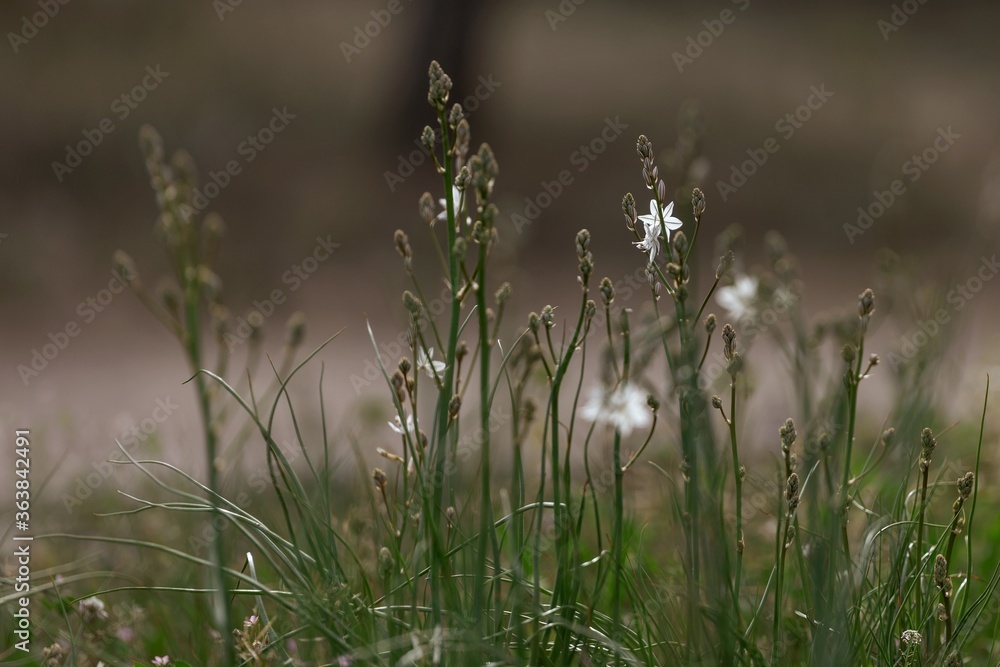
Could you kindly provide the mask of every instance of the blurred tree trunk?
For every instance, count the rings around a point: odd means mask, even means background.
[[[477,75],[484,74],[474,69],[475,49],[481,39],[481,17],[487,0],[421,0],[421,22],[414,47],[411,51],[414,55],[398,72],[402,104],[394,109],[395,118],[391,120],[400,145],[410,145],[418,138],[424,125],[434,125],[432,113],[427,103],[427,70],[431,60],[437,60],[454,83],[451,102],[459,102],[473,91]]]

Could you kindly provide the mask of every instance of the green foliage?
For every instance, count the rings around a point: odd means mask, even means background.
[[[999,530],[996,520],[974,520],[986,413],[978,429],[919,431],[944,419],[931,409],[932,359],[919,359],[896,374],[908,383],[881,428],[865,423],[866,379],[887,369],[866,352],[868,329],[877,325],[875,294],[865,289],[847,317],[810,322],[794,258],[777,234],[764,237],[767,266],[747,277],[735,227],[719,231],[716,262],[700,267],[706,195],[682,181],[697,155],[697,124],[682,129],[686,140],[668,154],[676,194],[669,196],[652,143],[643,135],[636,143],[651,213],[640,216],[631,193],[621,202],[627,228],[641,251],[649,284],[626,298],[609,278],[593,289],[594,258],[587,229],[574,238],[580,300],[570,313],[546,305],[523,326],[503,328],[511,286],[495,286],[487,268],[500,236],[493,192],[500,169],[488,144],[471,153],[469,127],[459,105],[448,108],[451,79],[433,62],[428,95],[438,126],[422,133],[442,182],[443,212],[426,193],[419,207],[450,294],[444,309],[431,309],[421,279],[423,267],[403,230],[393,237],[411,287],[401,301],[409,317],[409,357],[386,359],[370,326],[375,361],[384,378],[399,445],[370,470],[369,447],[346,433],[328,433],[322,377],[319,385],[320,433],[311,433],[288,389],[324,345],[296,361],[302,322],[292,322],[284,356],[265,391],[228,373],[229,317],[205,258],[215,254],[221,223],[195,225],[189,216],[193,169],[180,157],[167,168],[157,136],[144,129],[147,159],[165,217],[161,223],[180,288],[154,297],[133,281],[138,293],[185,345],[205,419],[209,467],[213,471],[224,423],[240,424],[225,451],[238,453],[252,435],[266,454],[267,502],[246,507],[239,484],[210,477],[207,484],[170,463],[125,457],[166,500],[140,500],[122,515],[166,516],[193,531],[212,515],[224,526],[204,539],[209,555],[144,539],[51,534],[47,540],[91,540],[185,563],[193,573],[216,572],[226,589],[191,581],[116,586],[70,598],[54,588],[37,587],[50,612],[46,630],[81,664],[129,664],[137,643],[111,638],[80,600],[95,594],[114,600],[115,616],[129,594],[166,596],[181,607],[155,631],[142,632],[142,654],[185,656],[192,664],[749,665],[926,665],[988,660],[998,619],[994,595],[1000,576],[993,547],[973,545]],[[774,439],[763,453],[743,448],[746,424],[763,417],[746,409],[759,370],[783,374],[796,399],[794,418],[773,423]],[[331,451],[354,447],[364,481],[352,489],[333,489]],[[201,345],[205,309],[220,352],[211,371]],[[587,375],[588,348],[599,347],[600,373]],[[213,639],[206,623],[242,616],[245,622],[224,624]],[[729,312],[718,334],[713,295]],[[260,358],[257,332],[247,358]],[[903,290],[885,290],[888,304]]]

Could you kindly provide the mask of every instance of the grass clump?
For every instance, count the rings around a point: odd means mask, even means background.
[[[170,501],[134,499],[133,513],[154,511],[214,519],[219,527],[205,542],[206,554],[140,539],[54,534],[47,540],[92,540],[159,553],[208,573],[208,585],[127,586],[95,592],[106,600],[133,591],[205,596],[214,628],[184,656],[191,664],[450,665],[928,665],[987,659],[991,651],[990,606],[1000,575],[972,557],[984,423],[980,425],[974,465],[958,470],[949,462],[971,451],[918,422],[940,417],[901,400],[880,430],[866,428],[859,407],[867,378],[883,370],[866,337],[876,315],[875,292],[864,288],[850,317],[819,325],[809,323],[794,258],[777,234],[765,237],[768,266],[752,277],[743,271],[736,229],[719,230],[715,263],[699,266],[709,203],[703,191],[683,183],[669,192],[650,139],[639,136],[637,150],[651,213],[640,215],[632,193],[621,200],[626,227],[645,265],[644,307],[627,307],[610,277],[596,281],[591,232],[580,229],[563,257],[577,263],[579,296],[569,313],[544,304],[520,326],[505,323],[513,287],[496,283],[488,269],[500,237],[494,192],[501,169],[487,143],[472,150],[470,126],[459,105],[449,106],[451,79],[432,62],[427,95],[436,122],[421,134],[441,181],[442,199],[424,193],[417,206],[449,294],[442,314],[431,313],[423,286],[424,265],[402,229],[392,237],[410,284],[401,301],[408,318],[408,355],[385,359],[368,327],[398,439],[373,469],[356,443],[365,473],[362,496],[345,498],[332,487],[331,444],[349,440],[328,432],[321,378],[319,396],[321,433],[309,433],[288,390],[320,348],[298,360],[304,324],[298,315],[290,321],[283,362],[272,365],[267,389],[229,373],[229,318],[212,265],[221,237],[221,221],[197,218],[190,200],[196,176],[183,153],[167,164],[156,133],[143,130],[143,146],[161,210],[160,226],[174,281],[151,295],[135,280],[136,293],[183,343],[203,419],[207,482],[165,462],[126,456]],[[764,332],[778,350],[759,365],[775,371],[784,359],[797,402],[794,416],[772,425],[777,436],[764,455],[746,448],[755,343]],[[65,623],[42,660],[59,665],[73,652],[75,664],[128,664],[128,642],[98,641],[93,592],[74,598],[41,586],[39,595],[54,596]],[[252,513],[238,500],[239,478],[222,479],[217,463],[254,440],[265,457],[269,504]],[[670,162],[680,175],[696,156],[684,148]],[[955,452],[942,466],[931,459],[939,440]],[[218,349],[211,369],[203,344],[208,330]],[[256,330],[247,355],[250,367],[262,356]],[[599,372],[587,374],[588,347],[600,354]],[[954,500],[949,514],[938,506],[945,495]]]

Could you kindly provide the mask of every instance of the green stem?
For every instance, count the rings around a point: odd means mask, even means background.
[[[978,441],[974,474],[975,474],[973,491],[971,495],[972,503],[965,526],[967,563],[966,574],[966,586],[964,587],[960,617],[964,616],[970,595],[971,584],[973,580],[973,555],[972,522],[974,517],[976,504],[980,470],[980,461],[985,427],[985,423],[990,387],[990,378],[988,374],[984,396],[983,411],[981,416],[980,431]]]
[[[779,521],[778,533],[781,537],[778,546],[777,570],[776,574],[772,645],[772,665],[776,666],[781,655],[779,650],[781,639],[782,601],[786,545],[788,540],[788,532],[792,517],[791,513],[787,513],[784,519],[783,528]]]
[[[434,475],[430,482],[433,486],[433,503],[427,514],[427,526],[432,543],[438,544],[437,523],[444,513],[443,506],[447,435],[450,424],[448,416],[449,404],[453,393],[455,370],[455,361],[461,313],[461,305],[457,297],[459,274],[458,258],[453,251],[456,239],[455,218],[455,205],[452,186],[454,179],[447,119],[442,109],[438,119],[442,137],[444,172],[443,176],[447,215],[449,278],[451,293],[451,306],[445,372],[436,407],[436,420],[437,432],[433,446],[435,451]],[[432,620],[435,626],[440,626],[443,619],[441,599],[442,575],[445,565],[440,549],[431,548],[431,596]]]
[[[221,524],[227,520],[216,502],[220,492],[219,472],[217,467],[218,443],[211,408],[211,393],[203,373],[199,318],[199,308],[203,296],[199,274],[201,262],[197,226],[182,210],[176,201],[168,201],[163,213],[173,217],[181,232],[175,245],[168,238],[169,258],[179,283],[183,286],[183,329],[177,324],[168,325],[171,330],[180,333],[192,372],[196,373],[195,384],[202,424],[205,434],[209,499],[213,520]],[[212,597],[213,621],[222,638],[223,661],[225,665],[234,665],[236,660],[231,631],[230,615],[226,597],[225,568],[223,563],[224,553],[220,531],[214,531],[210,544],[213,586]],[[141,289],[137,291],[146,304],[156,303]],[[162,313],[158,303],[153,314]],[[174,322],[169,316],[165,321]]]
[[[694,658],[695,629],[699,603],[698,596],[698,577],[697,556],[698,552],[694,527],[697,523],[691,519],[697,512],[697,501],[692,482],[696,468],[692,460],[692,449],[687,425],[689,420],[684,414],[685,408],[682,395],[678,400],[681,417],[681,434],[683,463],[688,466],[688,480],[684,485],[684,512],[682,519],[685,542],[685,556],[687,560],[686,586],[687,590],[687,634],[689,639],[685,644],[685,659],[690,665]],[[677,386],[678,362],[671,353],[665,331],[661,330],[661,339],[671,379]],[[654,291],[653,305],[658,321],[662,321]]]
[[[557,366],[550,395],[551,431],[550,435],[551,445],[551,457],[553,481],[553,509],[555,517],[557,570],[552,598],[553,608],[564,602],[565,590],[568,585],[567,579],[573,575],[570,571],[571,565],[567,557],[567,541],[572,528],[569,513],[569,498],[562,499],[559,476],[559,397],[561,386],[573,354],[577,348],[585,315],[587,296],[587,290],[585,285],[577,324],[571,340]],[[571,616],[572,610],[567,607],[565,614]],[[559,653],[563,647],[557,645],[554,650]],[[568,641],[568,636],[564,631],[564,641]]]
[[[742,477],[739,459],[737,435],[736,430],[737,401],[736,390],[736,377],[734,374],[731,378],[731,391],[730,412],[728,420],[736,493],[736,547],[737,555],[734,588],[734,600],[736,608],[737,627],[742,627],[740,604],[741,580],[743,560],[742,496]]]
[[[849,588],[851,585],[852,577],[851,572],[852,564],[847,523],[850,499],[848,486],[850,482],[851,458],[855,434],[858,388],[861,379],[860,374],[863,356],[865,327],[862,325],[859,335],[858,347],[855,368],[849,369],[848,386],[848,428],[846,438],[846,448],[840,493],[841,507],[841,528],[844,553],[847,560]]]
[[[614,571],[612,602],[612,639],[618,644],[621,640],[621,596],[622,578],[624,569],[623,558],[624,525],[623,508],[623,480],[624,470],[621,459],[621,430],[616,427],[613,442],[613,459],[615,486],[614,508],[615,518],[614,523],[613,552],[612,556]],[[622,317],[623,349],[623,368],[622,383],[628,383],[631,363],[631,350],[627,311],[623,311]],[[620,657],[616,654],[616,665],[620,664]]]
[[[196,373],[195,384],[202,423],[205,435],[209,497],[213,520],[221,524],[227,520],[218,505],[217,499],[220,493],[217,460],[218,442],[212,416],[210,395],[205,376],[199,372],[203,368],[201,352],[199,322],[199,307],[201,292],[197,269],[199,263],[196,243],[188,246],[190,256],[186,260],[190,271],[184,275],[185,287],[185,322],[186,326],[185,341],[191,369]],[[213,618],[217,630],[222,636],[223,665],[234,665],[236,659],[232,640],[229,608],[226,596],[226,585],[224,569],[224,551],[220,531],[214,531],[211,541],[213,592]]]
[[[612,640],[618,643],[621,639],[621,590],[623,566],[623,541],[624,537],[623,524],[623,471],[621,461],[621,436],[620,429],[615,428],[613,444],[613,458],[615,487],[614,508],[615,518],[614,523],[613,552],[612,556],[614,572],[612,600]],[[616,665],[620,663],[620,657],[616,654]]]
[[[494,572],[500,572],[499,551],[495,533],[492,528],[493,522],[491,491],[489,403],[490,379],[489,375],[491,344],[489,337],[485,295],[485,280],[487,247],[484,241],[479,247],[479,277],[476,295],[479,321],[480,379],[480,432],[482,440],[481,463],[480,531],[478,556],[476,560],[476,585],[474,607],[475,618],[481,622],[482,627],[488,627],[483,612],[486,580],[486,556],[488,536],[493,548]],[[499,600],[496,612],[500,613]],[[496,590],[499,594],[500,588],[496,585]]]
[[[922,581],[923,559],[923,545],[924,519],[929,470],[929,460],[924,466],[923,457],[921,454],[921,465],[923,469],[921,473],[920,496],[919,503],[916,508],[917,518],[917,535],[915,551],[916,559],[916,575],[917,579],[916,592],[916,612],[918,617],[922,617]]]

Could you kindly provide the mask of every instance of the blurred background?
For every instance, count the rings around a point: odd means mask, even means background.
[[[890,247],[920,280],[967,282],[996,251],[1000,221],[1000,41],[1000,7],[994,3],[844,2],[837,3],[536,1],[240,1],[150,3],[17,1],[0,6],[3,31],[0,177],[0,416],[7,430],[29,426],[43,436],[44,466],[86,467],[114,451],[114,439],[145,420],[152,425],[151,443],[198,447],[197,419],[181,350],[132,294],[112,291],[111,253],[121,247],[134,257],[143,281],[152,287],[168,267],[153,231],[157,209],[136,137],[143,123],[158,128],[168,153],[184,148],[198,165],[208,210],[221,214],[229,230],[217,263],[234,316],[245,314],[279,290],[285,299],[267,320],[268,352],[280,353],[286,318],[299,309],[308,316],[307,348],[347,327],[322,354],[331,409],[348,420],[370,393],[385,402],[382,386],[364,379],[370,352],[365,316],[384,344],[397,340],[406,323],[398,294],[409,286],[391,241],[394,229],[408,229],[422,270],[436,276],[433,253],[415,205],[424,190],[442,197],[439,181],[419,150],[419,131],[434,118],[425,100],[428,62],[436,57],[455,80],[451,100],[463,103],[472,123],[473,147],[488,140],[497,156],[502,258],[495,275],[514,284],[511,327],[529,311],[576,297],[573,233],[590,228],[598,276],[641,275],[643,262],[622,222],[620,199],[629,190],[646,209],[635,139],[646,133],[667,165],[679,141],[697,141],[699,156],[683,179],[700,184],[708,199],[705,235],[738,222],[745,236],[744,269],[761,262],[763,233],[776,228],[798,256],[810,312],[851,311]],[[1000,369],[994,313],[1000,288],[986,278],[948,334],[967,342],[954,353],[953,382],[941,388],[951,399],[981,405],[982,369]],[[68,327],[78,333],[26,375],[36,352],[59,343]],[[179,405],[167,420],[148,422],[164,399]],[[716,266],[711,243],[703,243],[700,257],[709,272]],[[337,244],[325,261],[306,261],[323,245]],[[896,348],[905,329],[876,333]],[[553,197],[554,184],[565,170],[569,182]],[[773,407],[783,419],[789,399]]]

